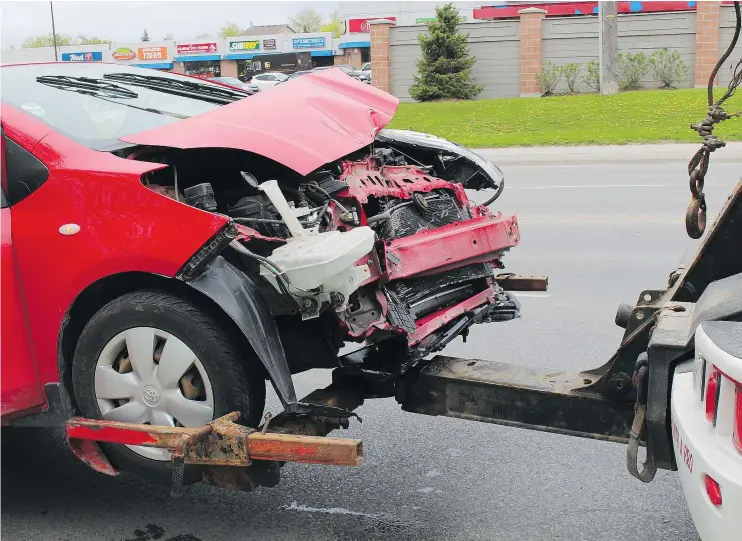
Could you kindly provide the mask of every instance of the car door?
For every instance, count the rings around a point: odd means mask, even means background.
[[[12,209],[8,186],[15,179],[7,177],[14,174],[13,164],[8,168],[8,156],[13,163],[17,163],[17,156],[8,155],[22,147],[13,142],[9,145],[6,137],[3,133],[0,137],[2,144],[1,152],[2,184],[0,211],[0,296],[3,300],[0,304],[0,391],[1,413],[3,420],[44,404],[45,400],[41,387],[32,346],[30,324],[24,301],[23,286],[20,276],[16,253],[13,247],[12,220]]]

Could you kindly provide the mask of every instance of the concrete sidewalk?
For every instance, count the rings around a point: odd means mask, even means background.
[[[700,147],[700,143],[623,145],[601,146],[549,146],[494,148],[474,149],[480,154],[497,165],[554,165],[565,164],[627,162],[631,163],[688,161]],[[742,142],[729,142],[726,147],[718,150],[712,155],[712,162],[725,163],[739,163],[742,167]]]

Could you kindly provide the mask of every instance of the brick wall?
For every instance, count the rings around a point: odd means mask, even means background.
[[[470,49],[477,59],[473,72],[477,81],[486,86],[479,98],[540,96],[541,92],[538,77],[546,60],[561,65],[574,62],[581,65],[580,77],[584,76],[588,61],[598,58],[598,18],[593,14],[582,17],[546,17],[546,11],[538,8],[527,8],[519,11],[519,19],[462,23],[458,29],[469,36]],[[732,6],[722,6],[720,0],[707,0],[695,3],[698,8],[680,12],[620,15],[618,19],[619,51],[642,52],[647,56],[664,47],[676,50],[691,69],[687,80],[680,81],[678,87],[705,86],[720,55],[726,49],[732,29]],[[372,82],[376,87],[392,93],[404,100],[410,100],[408,88],[420,54],[417,34],[427,30],[423,25],[396,27],[391,20],[370,21]],[[649,74],[641,83],[648,88],[660,86]],[[724,66],[721,77],[725,83],[730,76],[729,66]],[[506,59],[493,70],[491,57]],[[493,74],[494,79],[486,79],[487,73]],[[582,84],[581,91],[587,91],[588,87]]]
[[[334,61],[335,65],[342,64],[349,64],[355,68],[359,68],[362,66],[361,55],[361,50],[358,48],[349,48],[344,50],[343,56],[335,56]]]
[[[547,10],[536,8],[527,8],[519,11],[521,26],[521,82],[520,93],[521,97],[537,97],[541,94],[537,76],[541,72],[542,62],[542,22],[546,15]]]
[[[697,3],[696,28],[695,80],[695,87],[706,87],[710,76],[720,56],[719,47],[720,1],[703,1]]]
[[[390,28],[395,24],[394,21],[384,19],[369,21],[370,29],[370,37],[371,45],[370,49],[371,57],[371,71],[372,83],[375,87],[387,92],[391,92],[391,72],[390,49]]]

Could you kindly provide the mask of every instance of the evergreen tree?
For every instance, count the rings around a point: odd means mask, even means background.
[[[144,29],[144,31],[140,39],[141,39],[142,42],[146,42],[150,41],[150,37],[146,29]]]
[[[468,35],[458,33],[457,24],[461,22],[457,9],[450,4],[436,8],[436,20],[429,24],[427,35],[419,34],[418,38],[423,55],[417,64],[418,72],[409,90],[411,97],[419,101],[426,101],[444,98],[471,99],[475,97],[482,91],[483,87],[472,80],[472,67],[476,59],[469,54]]]

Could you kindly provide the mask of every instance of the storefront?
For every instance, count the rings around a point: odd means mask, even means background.
[[[235,59],[232,54],[225,57],[228,60],[236,60],[238,77],[244,81],[259,73],[270,71],[277,71],[287,73],[291,73],[297,71],[308,70],[313,67],[312,58],[310,53],[277,53],[273,54],[255,54],[248,58]]]
[[[164,42],[161,44],[157,44],[144,46],[140,43],[125,45],[118,45],[111,52],[111,59],[113,62],[160,71],[172,71],[173,65],[169,53],[172,48],[172,42]]]
[[[219,48],[217,42],[203,42],[201,43],[180,43],[176,44],[176,54],[174,61],[183,63],[183,69],[185,74],[206,77],[217,77],[221,76],[221,56],[219,53]]]
[[[313,67],[330,66],[334,65],[334,54],[332,50],[332,42],[330,36],[320,35],[322,36],[312,36],[290,37],[290,48],[298,53],[309,53]]]

